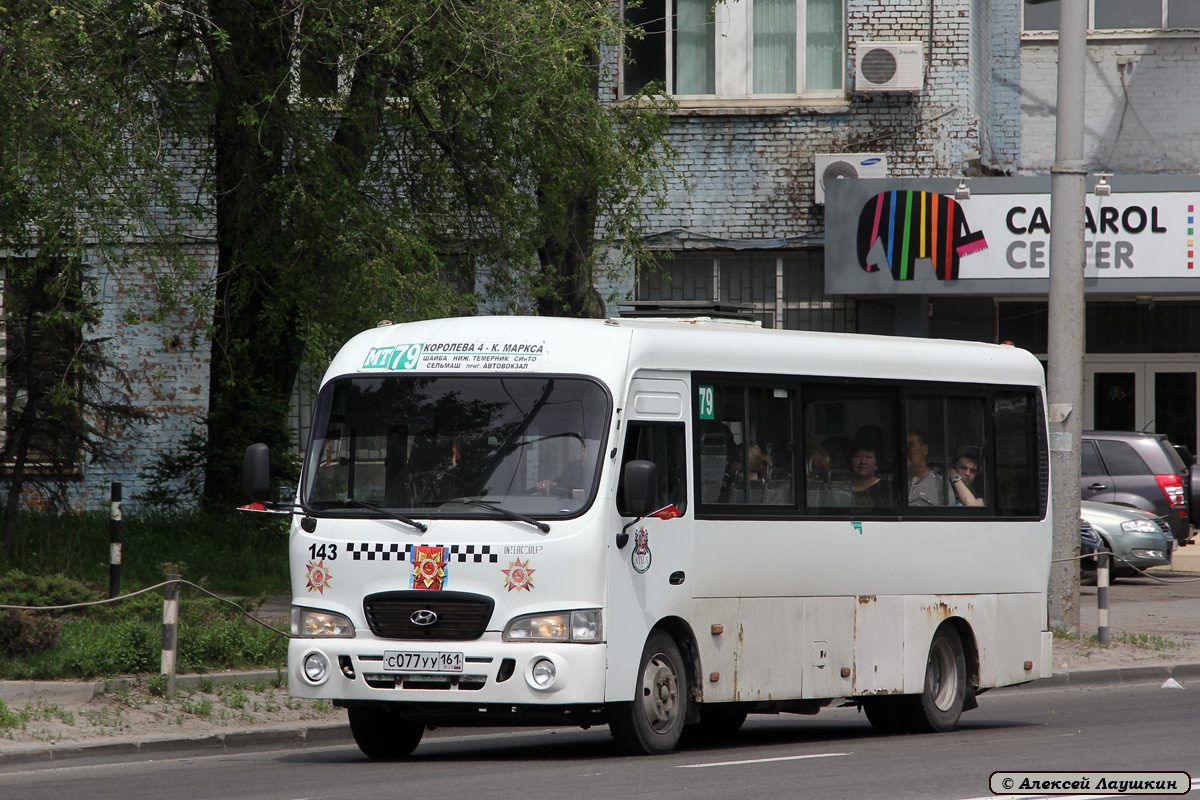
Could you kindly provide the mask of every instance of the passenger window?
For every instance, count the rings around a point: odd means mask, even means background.
[[[795,506],[795,480],[793,472],[792,390],[780,387],[735,387],[707,384],[701,376],[697,388],[701,502],[705,504],[736,506]]]
[[[654,507],[659,510],[673,504],[680,514],[686,513],[687,505],[686,478],[685,429],[682,424],[648,423],[630,422],[626,435],[621,471],[623,476],[625,464],[633,460],[645,460],[653,462],[657,467],[657,486]],[[617,505],[622,515],[626,515],[623,481],[618,490]]]
[[[991,493],[988,488],[990,477],[987,473],[988,454],[985,449],[986,433],[986,400],[982,397],[949,397],[947,401],[947,457],[948,500],[951,506],[958,508],[977,508],[988,507]]]
[[[1081,444],[1082,453],[1081,468],[1081,475],[1087,476],[1094,475],[1103,475],[1107,474],[1105,471],[1094,442],[1084,440]]]
[[[906,405],[907,411],[905,453],[906,457],[905,478],[903,492],[906,504],[912,509],[918,510],[930,507],[943,507],[950,504],[946,450],[946,398],[911,397]]]
[[[995,464],[996,510],[999,514],[1017,516],[1038,516],[1045,510],[1045,496],[1048,485],[1048,466],[1039,456],[1036,437],[1040,434],[1039,414],[1035,397],[1032,393],[1000,392],[994,396],[994,435],[996,451]]]
[[[1145,462],[1129,443],[1117,441],[1097,440],[1097,444],[1109,475],[1139,475],[1150,474],[1151,471]]]
[[[875,390],[838,387],[814,387],[805,392],[802,415],[806,457],[805,493],[810,510],[839,515],[857,515],[892,512],[896,507],[896,480],[899,443],[895,397],[890,393]]]

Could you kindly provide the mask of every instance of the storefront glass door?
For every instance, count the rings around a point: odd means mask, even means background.
[[[1186,362],[1088,362],[1084,368],[1084,428],[1099,430],[1142,430],[1163,433],[1175,444],[1185,445],[1197,454],[1197,430],[1198,364],[1193,360]]]

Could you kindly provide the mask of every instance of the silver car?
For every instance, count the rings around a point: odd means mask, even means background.
[[[1169,523],[1163,517],[1136,508],[1084,500],[1081,504],[1081,516],[1094,527],[1101,538],[1105,549],[1111,551],[1114,557],[1110,560],[1111,576],[1137,575],[1140,570],[1171,563],[1174,540]]]

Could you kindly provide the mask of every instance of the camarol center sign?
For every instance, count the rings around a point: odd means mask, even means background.
[[[1051,228],[1049,179],[970,179],[970,198],[955,199],[957,181],[881,180],[838,181],[826,197],[826,292],[852,294],[1045,294],[1048,285]],[[1090,293],[1197,292],[1200,265],[1195,246],[1196,217],[1200,202],[1200,178],[1189,176],[1127,176],[1113,179],[1113,194],[1099,197],[1089,190],[1085,200],[1085,285]]]

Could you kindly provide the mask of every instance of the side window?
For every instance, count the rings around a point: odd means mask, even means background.
[[[943,507],[949,505],[947,449],[946,436],[946,399],[941,397],[927,397],[911,396],[906,405],[907,413],[905,437],[906,468],[903,489],[904,500],[909,507],[916,510],[929,507]]]
[[[893,393],[875,389],[815,386],[804,393],[802,420],[806,454],[805,493],[809,509],[824,513],[855,515],[893,512],[897,507],[897,469],[903,481],[903,464],[897,464],[901,438],[899,431],[896,399]]]
[[[629,424],[626,434],[621,470],[623,475],[625,464],[633,460],[647,460],[656,464],[658,480],[655,508],[664,508],[673,504],[681,514],[687,510],[687,477],[685,447],[685,427],[681,424],[647,423],[634,421]],[[623,514],[625,510],[623,483],[618,491],[618,507]]]
[[[1104,462],[1110,475],[1144,475],[1152,472],[1144,461],[1129,443],[1119,441],[1097,440],[1097,444]]]
[[[700,377],[697,381],[700,487],[701,502],[706,505],[792,507],[795,503],[795,479],[793,471],[792,389],[780,387],[723,386]]]
[[[985,438],[985,402],[983,397],[937,396],[912,395],[906,405],[906,481],[904,485],[905,499],[909,508],[915,511],[931,507],[983,507],[987,505],[984,444]]]
[[[1037,516],[1045,509],[1042,487],[1043,465],[1040,460],[1037,446],[1038,426],[1038,412],[1035,394],[1028,392],[1000,392],[994,396],[994,418],[996,510],[998,514],[1013,516]]]
[[[985,449],[986,425],[986,400],[982,397],[952,397],[947,399],[947,445],[949,492],[948,497],[951,507],[991,507],[992,490],[988,488],[991,478],[987,473],[988,455]]]
[[[1096,448],[1095,442],[1086,440],[1081,442],[1082,455],[1081,468],[1081,475],[1087,476],[1094,475],[1105,475],[1106,473]]]

